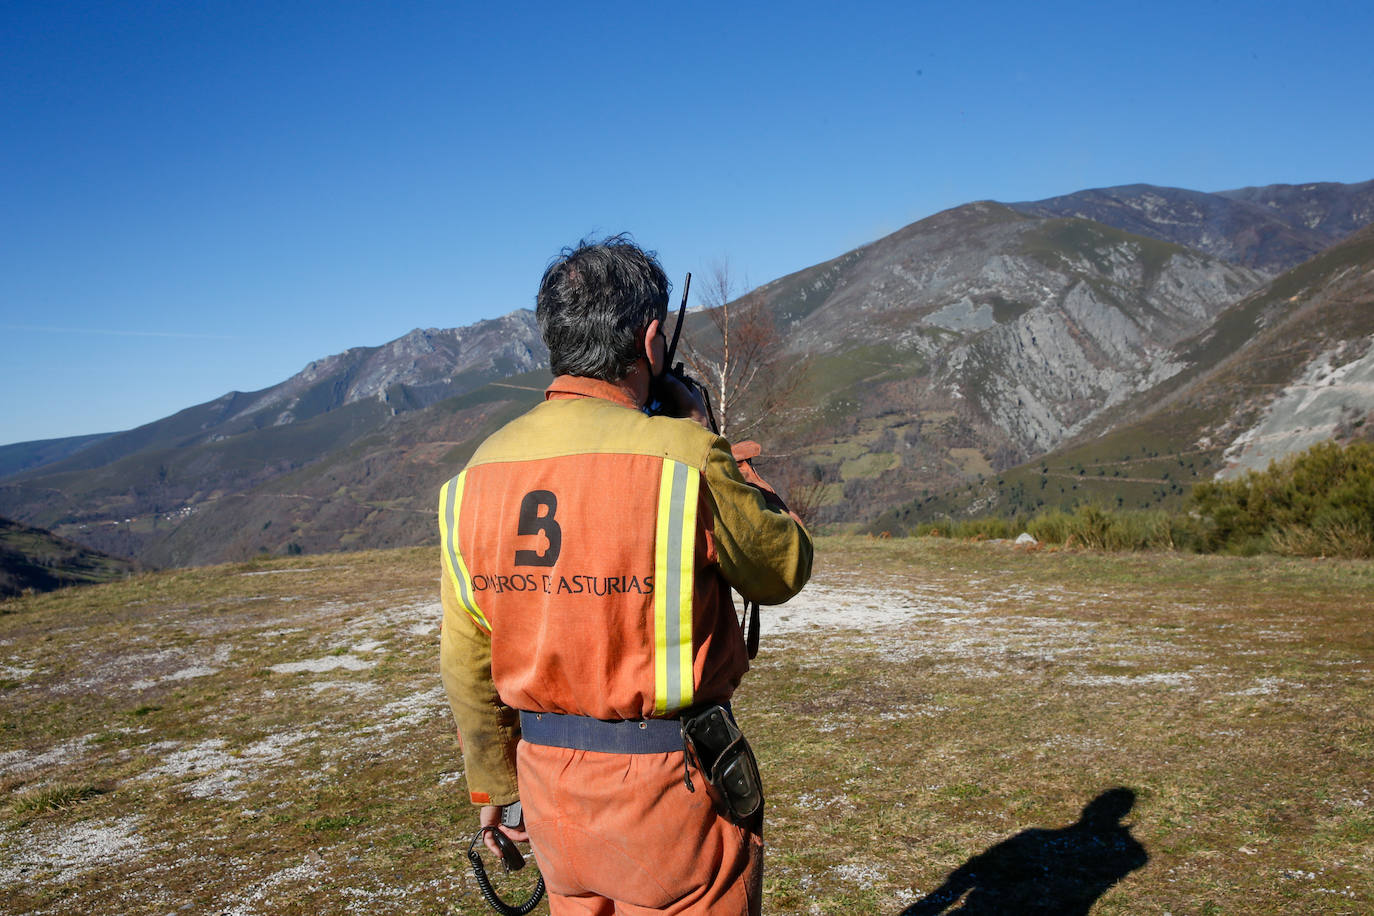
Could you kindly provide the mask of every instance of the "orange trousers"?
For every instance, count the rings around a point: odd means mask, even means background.
[[[760,911],[763,847],[760,816],[758,829],[741,828],[716,812],[698,770],[692,769],[694,793],[684,785],[683,754],[609,754],[521,743],[518,747],[517,765],[522,806],[532,847],[546,884],[552,916],[610,916],[614,914],[693,914],[697,916],[758,916]]]

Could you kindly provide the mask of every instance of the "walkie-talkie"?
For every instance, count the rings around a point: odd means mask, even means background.
[[[684,323],[692,273],[688,272],[685,279],[675,329],[665,352],[665,375],[672,375],[701,399],[712,431],[719,433],[719,427],[714,415],[708,390],[697,380],[687,375],[682,362],[673,363]],[[652,415],[665,415],[664,398],[661,388],[661,379],[656,379],[651,382],[649,403],[645,410]]]
[[[507,872],[520,870],[525,866],[526,861],[514,842],[496,826],[483,826],[475,836],[469,846],[468,857],[480,891],[490,907],[503,916],[524,916],[533,910],[544,895],[545,885],[541,874],[534,889],[524,902],[517,905],[508,903],[500,897],[492,886],[478,851],[486,836],[490,835],[500,852],[504,867]],[[517,801],[502,808],[501,825],[517,829],[522,823],[521,804]]]

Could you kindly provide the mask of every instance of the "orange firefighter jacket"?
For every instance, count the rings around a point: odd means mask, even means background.
[[[442,563],[441,674],[463,745],[469,795],[475,804],[507,804],[518,798],[514,751],[519,737],[518,710],[572,714],[610,720],[664,717],[695,704],[727,701],[749,665],[729,587],[762,604],[780,604],[798,592],[810,576],[813,543],[802,525],[742,474],[727,442],[691,420],[647,416],[610,383],[564,375],[554,381],[543,403],[486,439],[463,471],[442,486],[439,505]]]

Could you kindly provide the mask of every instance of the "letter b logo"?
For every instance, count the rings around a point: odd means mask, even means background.
[[[549,567],[555,565],[561,549],[561,527],[554,518],[557,502],[555,494],[546,490],[533,490],[524,495],[521,503],[517,534],[523,536],[543,534],[549,544],[543,554],[536,550],[518,549],[515,554],[514,564],[518,566]]]

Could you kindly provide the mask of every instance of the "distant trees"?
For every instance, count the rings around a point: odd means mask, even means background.
[[[809,358],[784,354],[784,336],[765,297],[756,291],[740,291],[727,258],[713,264],[697,293],[709,324],[699,323],[695,335],[682,341],[684,362],[709,391],[720,434],[737,443],[765,433],[774,444],[787,433],[783,428],[797,413],[810,366]],[[764,455],[762,471],[777,487],[789,506],[807,523],[813,523],[828,491],[838,485],[825,480],[822,469],[804,462],[798,455]]]
[[[796,399],[807,373],[806,359],[784,356],[782,334],[764,297],[750,291],[736,297],[737,287],[728,260],[722,259],[712,266],[699,295],[710,323],[708,332],[694,340],[682,340],[685,362],[710,392],[721,434],[737,441],[749,438],[767,422],[776,422],[780,413],[796,406]]]

